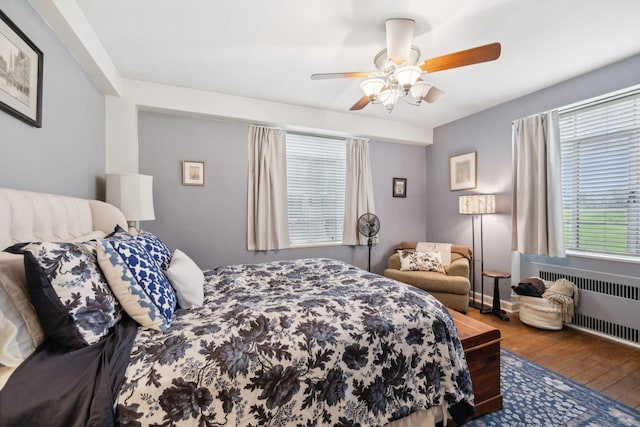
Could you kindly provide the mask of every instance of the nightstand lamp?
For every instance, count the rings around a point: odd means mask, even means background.
[[[123,213],[127,221],[130,228],[132,227],[139,231],[139,221],[155,220],[153,200],[153,177],[148,175],[132,174],[106,174],[106,202],[112,204],[120,209]]]

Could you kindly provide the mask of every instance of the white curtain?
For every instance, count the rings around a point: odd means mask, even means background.
[[[365,213],[375,213],[372,177],[369,156],[369,143],[367,139],[361,139],[349,138],[346,143],[347,157],[347,167],[345,201],[345,215],[343,233],[343,244],[348,245],[362,245],[367,244],[367,239],[358,232],[357,225],[357,221],[360,216]]]
[[[512,142],[513,164],[512,238],[512,250],[522,253],[559,257],[565,257],[565,247],[564,243],[561,182],[560,142],[557,110],[548,112],[514,121],[512,126],[513,136]]]
[[[288,216],[286,168],[286,131],[279,129],[268,128],[251,125],[249,131],[248,210],[248,232],[247,241],[249,250],[264,250],[281,249],[289,247]]]

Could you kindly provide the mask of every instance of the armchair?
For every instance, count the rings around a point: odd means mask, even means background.
[[[388,259],[388,268],[383,272],[384,276],[418,287],[427,291],[446,306],[452,309],[463,313],[467,312],[469,301],[470,282],[469,278],[470,264],[472,253],[468,247],[460,245],[451,245],[451,263],[445,267],[445,273],[430,271],[402,271],[399,255],[397,251]],[[398,246],[398,250],[415,250],[417,244],[413,242],[403,242]]]

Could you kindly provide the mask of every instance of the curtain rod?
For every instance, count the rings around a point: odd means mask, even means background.
[[[557,110],[559,114],[563,114],[594,105],[607,101],[615,100],[615,99],[633,96],[640,94],[640,84],[638,84],[627,88],[594,97],[563,106],[550,109],[550,110],[539,112],[513,120],[512,123],[523,118],[533,117],[550,111]]]
[[[315,133],[304,131],[291,130],[286,127],[270,126],[253,123],[252,126],[256,126],[270,129],[283,130],[287,133],[297,135],[323,138],[330,139],[341,140],[345,140],[350,138],[365,139],[368,141],[370,139],[356,136],[342,136],[329,134]]]
[[[324,138],[328,139],[345,140],[351,137],[343,136],[329,135],[316,133],[304,132],[303,131],[287,130],[285,129],[287,133],[298,135],[316,137]]]
[[[640,84],[602,95],[557,108],[560,113],[567,113],[601,103],[632,96],[640,94]]]

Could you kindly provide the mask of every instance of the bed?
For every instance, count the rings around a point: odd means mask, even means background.
[[[321,258],[226,266],[200,271],[202,305],[186,308],[175,302],[185,298],[182,283],[170,281],[170,296],[161,285],[168,278],[180,251],[170,252],[157,236],[150,233],[128,234],[122,213],[104,202],[0,188],[0,247],[11,249],[0,256],[0,307],[3,313],[0,351],[0,384],[0,425],[237,425],[429,426],[450,417],[460,424],[473,412],[474,398],[466,359],[451,316],[443,305],[422,290],[365,271],[337,260]],[[133,290],[136,277],[139,286],[164,289],[150,303]],[[68,292],[52,310],[50,294],[62,276]],[[199,275],[186,273],[188,285],[190,289]]]

